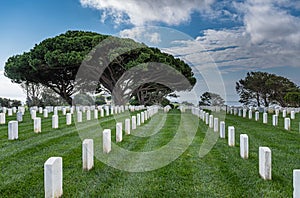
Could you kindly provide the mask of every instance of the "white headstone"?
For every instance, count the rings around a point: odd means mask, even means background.
[[[58,108],[56,107],[54,107],[54,115],[58,115]]]
[[[65,115],[66,115],[66,108],[64,108],[66,107],[62,108],[62,114]]]
[[[137,126],[140,126],[141,124],[141,116],[138,112],[137,117]]]
[[[136,128],[136,116],[132,116],[132,130],[135,130]]]
[[[274,114],[272,117],[272,122],[273,126],[277,126],[278,124],[278,115]]]
[[[17,113],[17,108],[16,107],[12,107],[12,110],[14,114]]]
[[[255,121],[258,121],[259,119],[259,112],[257,110],[255,113]]]
[[[266,180],[270,180],[272,179],[271,172],[271,150],[267,147],[259,147],[259,173],[262,178]]]
[[[295,119],[295,111],[291,111],[291,119]]]
[[[248,118],[251,119],[252,119],[252,110],[249,110],[248,114]]]
[[[247,113],[247,109],[243,109],[243,118],[246,118]]]
[[[205,122],[207,126],[209,123],[209,113],[205,113]]]
[[[58,115],[53,115],[52,118],[52,127],[53,129],[57,129],[59,124]]]
[[[23,116],[22,112],[18,111],[17,114],[17,120],[18,122],[22,122],[23,120]]]
[[[278,117],[279,115],[279,109],[275,109],[275,113]]]
[[[8,124],[8,138],[9,140],[13,140],[18,139],[18,121],[9,121]]]
[[[220,138],[225,138],[225,123],[226,122],[222,121],[220,123]]]
[[[213,128],[214,123],[214,119],[213,115],[210,115],[209,118],[209,128]]]
[[[109,107],[107,106],[105,106],[106,116],[109,116]]]
[[[40,117],[36,117],[34,120],[34,132],[37,133],[41,133],[41,118]]]
[[[116,125],[116,142],[122,142],[122,123],[120,122],[119,121]]]
[[[91,120],[91,112],[92,111],[88,110],[86,112],[86,119],[87,121]]]
[[[6,117],[5,113],[0,113],[0,124],[5,124],[6,122]]]
[[[241,134],[240,137],[240,156],[244,159],[248,159],[249,155],[249,148],[248,135],[246,134]]]
[[[36,111],[35,110],[31,110],[31,118],[34,119],[36,118]]]
[[[43,112],[43,108],[41,107],[39,107],[39,114],[42,114]]]
[[[67,113],[66,116],[66,125],[71,125],[72,123],[72,117],[71,113]]]
[[[146,111],[144,111],[144,120],[147,121],[148,119],[148,112]]]
[[[300,198],[300,169],[296,170],[293,170],[293,198]]]
[[[214,118],[214,132],[218,132],[218,131],[219,125],[218,127],[219,123],[219,119],[218,118]]]
[[[12,116],[13,114],[13,113],[12,109],[8,109],[7,112],[8,116]]]
[[[130,134],[130,119],[125,119],[125,134],[128,135]]]
[[[284,118],[284,129],[286,130],[290,130],[290,118]]]
[[[111,106],[111,115],[115,114],[114,113],[114,106]]]
[[[268,120],[268,114],[267,113],[263,113],[263,123],[266,124],[267,124]]]
[[[82,113],[83,112],[79,111],[77,113],[77,120],[78,124],[80,122],[82,122]]]
[[[109,153],[111,150],[111,130],[109,129],[104,129],[103,134],[103,152],[105,153]]]
[[[104,117],[104,109],[100,109],[100,116],[103,117]]]
[[[57,198],[62,196],[63,192],[63,181],[62,158],[60,157],[51,157],[45,162],[44,167],[44,182],[45,198]]]
[[[44,108],[43,113],[44,118],[48,118],[48,111],[49,110],[45,109]]]
[[[144,112],[141,112],[141,123],[142,125],[145,121],[145,117]]]
[[[283,113],[283,118],[287,117],[286,116],[286,110],[284,108]]]
[[[85,139],[82,144],[82,155],[83,169],[85,170],[89,170],[93,168],[94,164],[94,152],[93,139]]]
[[[94,111],[94,119],[98,119],[98,110],[96,108]]]
[[[235,130],[234,126],[229,126],[228,129],[228,145],[231,146],[235,146]]]
[[[18,109],[21,113],[22,111],[23,116],[25,113],[25,108],[23,107],[18,107]]]

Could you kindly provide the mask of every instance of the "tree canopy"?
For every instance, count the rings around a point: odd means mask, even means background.
[[[78,68],[88,52],[102,40],[106,38],[107,36],[97,34],[97,33],[77,31],[68,31],[64,34],[62,34],[55,37],[46,39],[40,43],[35,45],[29,52],[25,52],[21,55],[16,55],[9,58],[5,65],[5,75],[14,82],[19,83],[24,82],[39,83],[50,88],[71,104],[72,100],[71,96],[74,92],[74,81]]]
[[[299,92],[299,89],[297,85],[288,79],[284,77],[269,73],[265,72],[248,72],[245,78],[240,80],[236,83],[236,90],[240,97],[239,103],[240,102],[246,105],[252,104],[251,105],[259,106],[263,105],[263,106],[267,107],[271,104],[278,104],[284,107],[289,105],[287,98],[287,94],[294,92]]]
[[[199,106],[220,106],[224,105],[225,102],[223,98],[218,94],[209,92],[207,92],[203,93],[200,97]]]
[[[78,90],[74,89],[77,85],[76,76],[79,69],[82,64],[89,65],[91,70],[86,72],[97,74],[95,71],[99,70],[99,66],[108,65],[97,79],[97,91],[99,92],[103,89],[107,90],[112,94],[117,85],[122,88],[121,98],[125,94],[124,83],[130,84],[129,88],[130,90],[130,97],[134,96],[138,99],[140,104],[148,104],[162,101],[163,97],[173,91],[178,91],[191,89],[196,82],[194,75],[189,65],[178,59],[155,48],[150,48],[143,44],[137,43],[130,39],[123,39],[91,32],[79,31],[67,31],[66,33],[47,39],[36,45],[28,52],[10,57],[5,64],[5,75],[14,82],[19,83],[39,83],[51,89],[62,97],[70,104],[72,103],[72,97]],[[152,62],[157,62],[168,65],[176,70],[177,74],[183,75],[188,81],[190,86],[180,86],[180,83],[173,78],[172,84],[165,85],[164,82],[156,79],[157,75],[154,71],[167,74],[167,70],[157,69],[161,67],[156,64],[150,75],[150,66]],[[146,64],[141,67],[144,74],[138,73],[139,78],[132,77],[137,74],[133,72],[127,75],[121,86],[119,81],[127,71],[142,64]],[[144,81],[146,75],[149,80],[151,75],[152,80]],[[108,42],[104,42],[110,38],[115,38]],[[118,101],[123,101],[115,96]],[[99,48],[99,43],[103,44]]]

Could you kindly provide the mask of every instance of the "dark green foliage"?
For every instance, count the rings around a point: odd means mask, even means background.
[[[286,102],[285,97],[288,92],[295,92],[300,91],[296,84],[292,82],[287,78],[264,72],[248,72],[246,77],[238,82],[236,82],[236,90],[240,97],[239,103],[240,102],[246,105],[252,104],[251,105],[259,106],[263,105],[263,106],[267,107],[271,104],[278,104],[284,107],[288,105]]]
[[[223,98],[218,94],[209,92],[205,92],[205,94],[204,92],[200,98],[199,105],[200,106],[223,106],[225,102]]]
[[[129,100],[129,104],[132,105],[137,105],[135,106],[140,105],[139,101],[134,97],[133,97]]]
[[[142,44],[137,43],[130,39],[122,39],[91,32],[77,31],[68,31],[65,33],[45,40],[38,44],[31,50],[20,55],[13,56],[8,59],[5,65],[5,75],[10,78],[13,82],[19,83],[23,82],[41,84],[51,89],[58,94],[70,104],[72,103],[72,95],[77,92],[76,88],[84,92],[87,92],[81,88],[95,84],[99,84],[97,91],[107,90],[111,93],[116,104],[121,103],[127,88],[131,90],[130,94],[127,98],[136,97],[140,104],[145,104],[160,103],[163,97],[175,90],[179,91],[191,89],[196,82],[191,68],[187,64],[180,60],[155,48],[150,48]],[[158,63],[165,64],[175,69],[177,73],[172,79],[175,80],[179,74],[183,75],[189,83],[189,86],[179,82],[171,82],[174,86],[166,85],[157,82],[157,77],[161,75],[170,76],[166,70],[159,70],[160,66],[157,64],[155,70],[147,73],[149,67],[146,63]],[[131,78],[135,87],[126,87],[122,90],[118,90],[118,95],[112,93],[118,82],[125,72],[144,63],[143,70],[145,76],[139,74],[136,80],[137,76],[127,76],[126,83]],[[75,81],[78,70],[82,64],[88,65],[89,70],[83,71],[93,75],[97,74],[97,71],[104,69],[100,76],[97,76],[95,82],[84,82]],[[141,79],[145,79],[147,77],[152,80],[138,84]]]
[[[288,92],[285,96],[284,98],[285,102],[289,105],[287,106],[295,107],[299,107],[300,105],[300,91],[296,92]]]
[[[162,102],[161,103],[162,106],[164,107],[168,105],[170,105],[170,101],[166,98],[163,98]]]
[[[0,108],[1,106],[4,107],[8,107],[8,108],[12,107],[16,107],[21,106],[21,101],[15,100],[4,98],[0,98]]]
[[[68,31],[64,34],[62,34],[55,37],[46,39],[37,45],[31,50],[20,55],[13,56],[8,59],[5,65],[5,75],[14,82],[18,83],[25,82],[41,84],[51,89],[62,97],[71,105],[72,100],[71,96],[74,90],[74,82],[79,66],[91,49],[108,36],[91,32],[75,31]]]
[[[101,95],[97,95],[99,96],[96,96],[95,103],[97,105],[102,105],[106,104],[105,97]]]

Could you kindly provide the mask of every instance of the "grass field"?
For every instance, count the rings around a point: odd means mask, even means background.
[[[207,132],[211,132],[203,122],[190,115],[189,125],[199,125],[196,135],[188,149],[177,159],[168,165],[159,169],[146,172],[134,173],[119,170],[106,165],[95,158],[95,167],[89,172],[83,171],[81,155],[82,149],[82,141],[74,124],[65,126],[65,116],[60,116],[60,128],[55,130],[51,129],[51,115],[46,119],[42,118],[42,134],[33,133],[33,123],[27,112],[23,122],[19,124],[19,139],[15,141],[7,141],[7,125],[0,125],[0,165],[1,169],[0,182],[0,197],[44,197],[44,190],[43,165],[48,158],[54,156],[61,156],[63,160],[63,197],[273,197],[292,197],[293,188],[292,183],[292,177],[293,169],[300,169],[300,136],[298,126],[300,118],[297,113],[296,120],[292,120],[292,131],[283,130],[283,120],[279,118],[279,127],[271,127],[271,115],[268,124],[262,124],[262,114],[259,122],[231,115],[226,115],[226,131],[229,124],[236,127],[236,147],[228,147],[227,139],[219,139],[210,152],[202,158],[199,157],[199,150]],[[117,145],[131,151],[143,152],[157,149],[165,145],[173,139],[180,123],[180,112],[172,109],[167,115],[159,114],[155,116],[130,136],[125,136],[122,142]],[[272,181],[265,181],[260,178],[258,172],[258,146],[269,146],[272,152]],[[239,136],[242,132],[249,135],[249,160],[244,160],[239,157]],[[112,128],[112,141],[115,141],[114,131],[116,122],[114,117],[99,118],[101,128]],[[151,135],[149,137],[138,135],[138,130]],[[92,121],[86,129],[88,131],[95,127]],[[118,119],[125,119],[127,115],[120,115]],[[7,117],[8,122],[16,117]]]

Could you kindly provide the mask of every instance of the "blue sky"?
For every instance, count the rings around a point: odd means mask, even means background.
[[[248,71],[266,71],[287,77],[299,85],[300,85],[299,71],[300,65],[300,2],[289,0],[241,0],[237,1],[197,0],[189,0],[183,1],[171,0],[129,0],[125,1],[111,0],[12,0],[0,2],[0,25],[1,29],[0,44],[0,97],[8,97],[24,100],[24,95],[17,85],[13,85],[3,75],[4,64],[8,57],[27,51],[45,38],[53,37],[68,30],[87,30],[105,34],[117,34],[124,37],[130,37],[153,46],[157,46],[163,50],[182,58],[190,63],[199,77],[196,94],[199,95],[208,89],[214,90],[213,86],[209,89],[210,83],[218,88],[214,75],[221,75],[223,81],[217,83],[222,83],[226,90],[227,100],[239,100],[234,89],[236,81],[244,77]],[[204,79],[200,74],[212,68],[220,73],[210,73],[211,82]],[[176,46],[168,45],[170,39],[181,44]],[[173,34],[173,30],[178,33]]]

